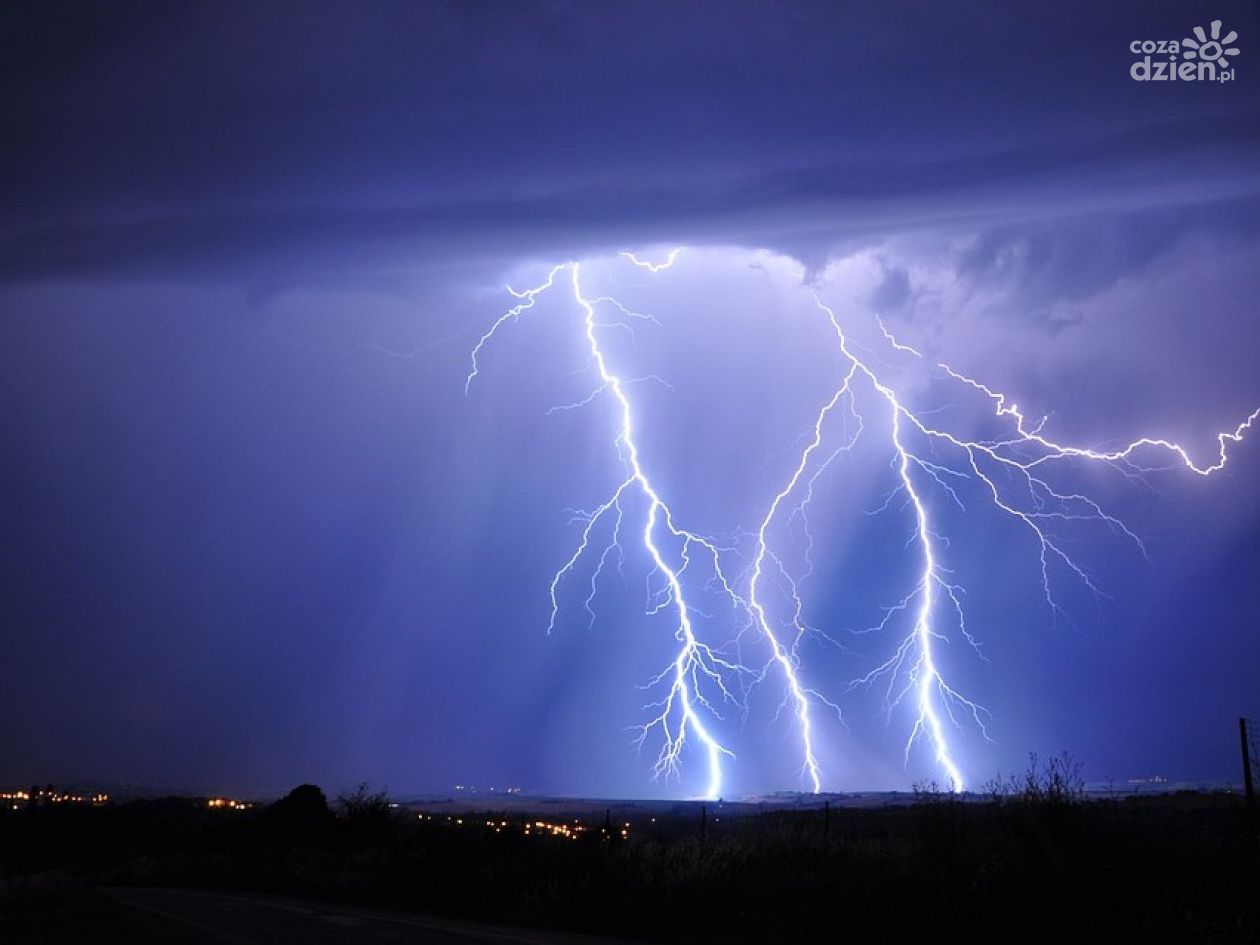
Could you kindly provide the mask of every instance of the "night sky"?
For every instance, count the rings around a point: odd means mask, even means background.
[[[611,347],[634,384],[645,461],[687,527],[740,543],[761,518],[840,366],[809,291],[813,289],[874,346],[876,314],[905,343],[1007,393],[1056,440],[1109,448],[1147,435],[1177,439],[1199,460],[1260,403],[1260,19],[1252,2],[1176,3],[483,3],[7,3],[0,7],[0,489],[1,783],[94,781],[266,794],[312,780],[333,791],[367,779],[402,794],[468,784],[571,794],[694,796],[704,785],[703,763],[688,752],[678,780],[652,780],[653,742],[635,752],[646,681],[670,659],[670,619],[643,613],[647,563],[632,543],[586,614],[587,569],[562,591],[560,620],[548,636],[548,582],[581,537],[570,510],[596,507],[619,482],[608,403],[552,413],[593,390],[573,297],[555,292],[494,338],[466,395],[469,354],[480,335],[556,262],[584,259],[592,289],[652,315]],[[983,509],[934,494],[979,654],[956,639],[940,650],[952,682],[991,712],[987,742],[965,718],[952,736],[970,784],[1023,767],[1028,752],[1074,754],[1088,778],[1238,779],[1236,717],[1260,715],[1260,435],[1231,448],[1227,468],[1207,479],[1169,465],[1136,481],[1107,468],[1075,467],[1065,478],[1124,520],[1147,549],[1094,522],[1056,528],[1099,592],[1060,569],[1051,574],[1061,612],[1045,606],[1029,534]],[[905,593],[907,521],[898,509],[873,517],[891,488],[887,452],[870,442],[821,478],[809,517],[816,550],[806,616],[840,645],[810,639],[801,653],[809,684],[841,705],[846,722],[818,715],[826,789],[899,789],[940,775],[921,745],[902,759],[912,717],[848,682],[887,658],[897,638],[862,633]],[[734,750],[727,795],[802,787],[793,730],[769,684],[715,725]],[[1233,82],[1134,82],[1132,40],[1181,39],[1216,18],[1238,34]],[[920,377],[903,388],[915,405],[980,435],[988,402]],[[629,249],[657,259],[683,245],[675,267],[654,276],[615,255]]]

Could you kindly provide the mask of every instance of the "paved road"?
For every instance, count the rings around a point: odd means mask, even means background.
[[[507,928],[255,894],[148,888],[118,888],[108,892],[113,904],[109,915],[89,922],[46,920],[19,931],[13,940],[0,933],[0,939],[17,943],[160,943],[164,945],[388,945],[472,945],[613,945],[615,940]]]

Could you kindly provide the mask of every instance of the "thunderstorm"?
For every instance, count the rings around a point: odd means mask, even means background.
[[[586,398],[552,409],[569,411],[603,400],[611,403],[613,422],[608,441],[622,472],[602,503],[577,515],[580,536],[549,582],[548,634],[560,625],[566,587],[578,581],[578,566],[593,561],[589,579],[582,583],[582,607],[593,624],[600,579],[614,556],[620,565],[627,542],[637,542],[649,561],[647,613],[667,616],[675,643],[670,661],[643,687],[653,693],[633,740],[655,746],[654,776],[677,776],[687,747],[698,749],[706,767],[702,796],[718,799],[723,793],[724,769],[738,760],[719,732],[727,712],[744,712],[751,691],[774,686],[780,700],[778,714],[792,720],[801,788],[818,794],[835,782],[822,765],[817,717],[821,711],[844,721],[840,700],[854,690],[877,688],[890,719],[895,707],[909,705],[911,720],[900,750],[907,765],[914,745],[925,744],[946,787],[960,793],[969,785],[950,735],[966,724],[988,740],[990,712],[946,677],[937,650],[955,638],[981,651],[966,618],[965,589],[944,561],[950,538],[935,506],[942,501],[967,514],[971,491],[1028,537],[1044,605],[1055,615],[1064,612],[1054,588],[1063,572],[1094,594],[1103,594],[1059,531],[1092,521],[1146,552],[1141,536],[1079,487],[1062,485],[1065,470],[1084,464],[1102,465],[1139,482],[1149,473],[1178,470],[1205,478],[1225,468],[1231,446],[1241,441],[1260,415],[1260,408],[1215,437],[1215,454],[1198,460],[1182,445],[1161,437],[1142,437],[1115,448],[1093,448],[1059,442],[1046,434],[1047,417],[1032,422],[1006,395],[899,340],[876,315],[842,314],[818,293],[811,293],[812,311],[828,331],[838,378],[793,446],[789,474],[767,491],[756,525],[727,540],[688,528],[685,510],[664,494],[644,447],[632,389],[647,378],[620,374],[604,340],[610,330],[631,330],[630,321],[657,322],[612,297],[588,292],[581,261],[552,265],[542,282],[525,290],[508,289],[515,301],[474,344],[465,394],[479,376],[485,347],[549,293],[568,293],[594,386]],[[813,536],[807,523],[819,478],[861,440],[874,441],[891,468],[893,485],[874,514],[886,514],[910,535],[904,546],[913,577],[876,625],[860,632],[891,638],[887,659],[837,684],[815,678],[802,652],[805,639],[827,633],[810,625],[801,581],[813,570]],[[952,430],[940,418],[941,410],[917,408],[898,383],[908,368],[984,402],[998,434],[979,438]],[[737,617],[731,639],[708,640],[688,581],[697,571]],[[653,276],[686,263],[686,251],[676,248],[654,261],[632,252],[620,253],[620,263]],[[792,523],[803,527],[805,571],[794,573],[776,539]],[[848,322],[855,317],[871,322],[862,330],[882,351],[858,340]],[[747,656],[752,640],[761,645],[757,659]],[[786,601],[781,613],[771,599]]]

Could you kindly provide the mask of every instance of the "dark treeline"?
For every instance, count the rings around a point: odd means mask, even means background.
[[[7,811],[0,818],[0,915],[0,933],[69,910],[108,910],[108,897],[93,891],[115,885],[180,886],[280,893],[525,925],[571,929],[670,942],[962,941],[975,942],[1099,941],[1256,942],[1260,879],[1240,797],[1190,794],[1094,801],[1051,793],[996,797],[988,803],[965,803],[928,790],[904,807],[777,812],[739,817],[639,817],[622,838],[623,818],[606,830],[598,817],[577,840],[525,828],[521,813],[423,817],[362,790],[330,806],[317,788],[303,785],[277,804],[243,811],[210,809],[204,801],[176,798],[118,804]]]

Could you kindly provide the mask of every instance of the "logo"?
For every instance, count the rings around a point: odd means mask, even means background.
[[[1222,36],[1222,20],[1213,20],[1208,29],[1198,26],[1193,29],[1194,36],[1176,40],[1133,40],[1129,45],[1130,52],[1141,57],[1132,63],[1129,71],[1134,81],[1229,82],[1235,79],[1234,57],[1240,54],[1239,47],[1232,45],[1238,38],[1237,32],[1232,30]]]

